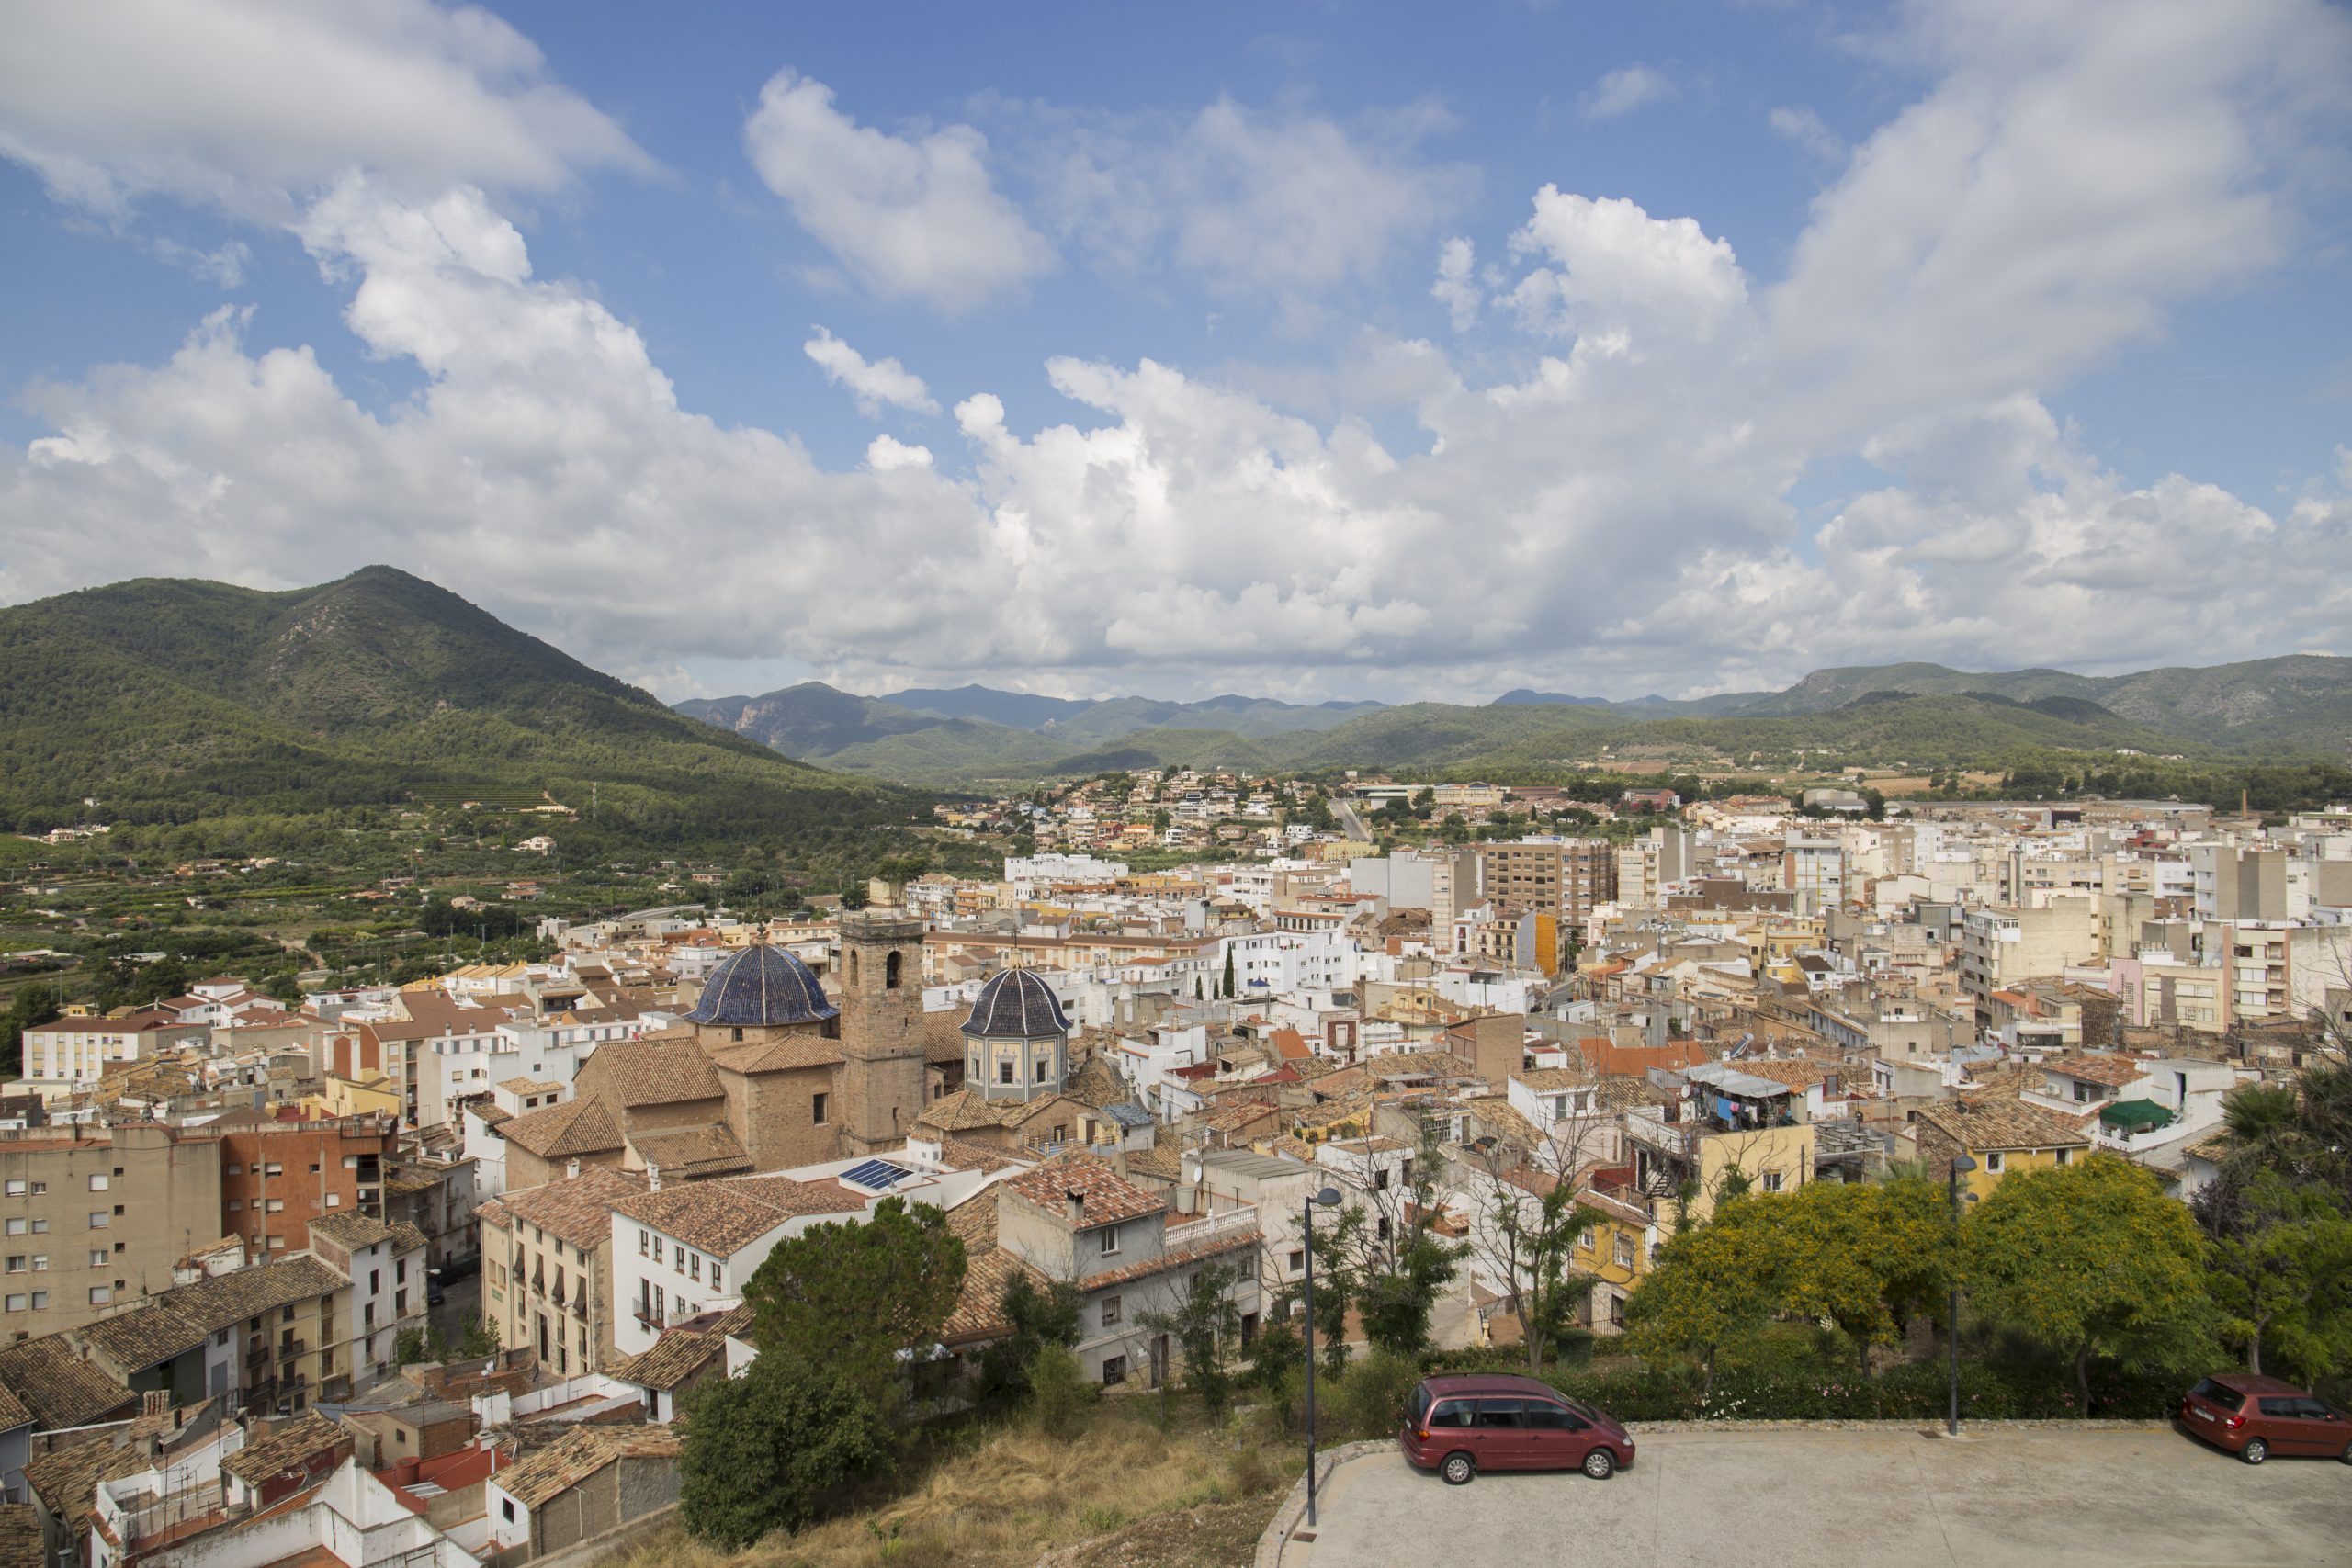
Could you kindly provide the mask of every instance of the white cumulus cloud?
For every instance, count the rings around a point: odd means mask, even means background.
[[[747,150],[766,186],[787,204],[798,222],[864,287],[882,299],[916,299],[950,312],[963,311],[1023,287],[1057,265],[1053,248],[994,187],[986,161],[987,140],[968,125],[951,125],[909,140],[861,125],[836,107],[831,87],[786,70],[768,81],[744,130]]]
[[[821,326],[815,326],[816,336],[803,344],[803,352],[825,371],[829,382],[848,389],[860,411],[873,416],[885,405],[922,413],[935,413],[939,410],[922,378],[907,370],[895,356],[869,362],[853,347]]]
[[[360,167],[413,194],[462,183],[511,190],[545,190],[595,166],[650,167],[650,161],[611,118],[550,78],[537,46],[485,9],[401,0],[325,6],[290,0],[80,0],[14,7],[0,32],[0,152],[32,167],[58,199],[119,218],[137,197],[158,193],[273,222],[290,216],[299,198]]]

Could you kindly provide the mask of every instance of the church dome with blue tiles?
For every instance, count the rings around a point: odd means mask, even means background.
[[[839,1009],[830,1002],[815,973],[791,952],[758,941],[719,964],[712,972],[695,1008],[683,1020],[695,1025],[772,1028],[818,1022],[840,1017]]]
[[[1025,969],[1011,968],[997,975],[983,986],[961,1031],[967,1035],[983,1038],[1035,1039],[1069,1034],[1071,1027],[1053,990],[1035,975]]]

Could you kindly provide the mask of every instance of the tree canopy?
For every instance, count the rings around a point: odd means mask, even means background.
[[[922,1355],[933,1346],[957,1299],[966,1269],[963,1242],[951,1232],[943,1211],[894,1197],[882,1200],[865,1224],[821,1224],[779,1243],[753,1274],[744,1292],[754,1312],[753,1335],[764,1359],[773,1354],[834,1370],[871,1389],[889,1382],[902,1355]]]

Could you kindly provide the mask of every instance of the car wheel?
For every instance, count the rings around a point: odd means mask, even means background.
[[[1581,1469],[1589,1476],[1597,1480],[1607,1480],[1613,1474],[1616,1465],[1613,1454],[1608,1448],[1597,1446],[1589,1451],[1583,1461]]]
[[[2268,1456],[2269,1450],[2267,1441],[2259,1438],[2249,1438],[2239,1454],[2245,1462],[2257,1465],[2265,1461]]]
[[[1448,1484],[1456,1486],[1468,1483],[1476,1475],[1476,1467],[1471,1456],[1463,1451],[1448,1455],[1441,1466],[1441,1474]]]

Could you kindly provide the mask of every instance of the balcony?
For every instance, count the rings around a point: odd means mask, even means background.
[[[1256,1206],[1245,1206],[1235,1210],[1201,1216],[1182,1223],[1172,1222],[1165,1227],[1164,1247],[1170,1251],[1203,1245],[1221,1237],[1250,1232],[1258,1228],[1259,1217]]]
[[[1629,1140],[1676,1161],[1696,1166],[1702,1128],[1695,1124],[1666,1122],[1655,1107],[1635,1107],[1629,1111],[1624,1122]]]
[[[298,1337],[286,1337],[279,1341],[277,1349],[280,1359],[299,1357],[306,1353],[308,1348],[307,1342]]]

